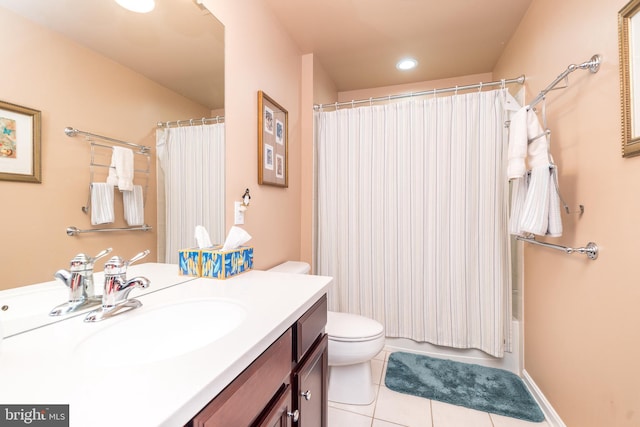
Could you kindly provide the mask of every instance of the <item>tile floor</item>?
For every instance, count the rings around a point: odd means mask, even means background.
[[[371,404],[366,406],[360,405],[346,405],[329,401],[328,416],[328,427],[551,427],[547,422],[534,423],[488,413],[448,404],[437,401],[395,392],[387,388],[384,384],[384,376],[387,360],[391,351],[385,349],[372,360],[372,369],[377,391],[377,399]]]

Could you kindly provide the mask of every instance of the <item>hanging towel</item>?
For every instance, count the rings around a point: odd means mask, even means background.
[[[557,167],[554,164],[550,169],[551,172],[549,196],[550,199],[549,204],[549,221],[547,235],[554,237],[561,237],[563,229],[561,217],[560,196],[558,192],[559,187],[557,173]],[[550,156],[552,164],[554,159]]]
[[[560,213],[559,199],[552,174],[555,169],[549,151],[549,134],[543,130],[534,111],[530,109],[527,114],[527,131],[529,143],[527,154],[527,161],[531,170],[531,174],[525,199],[519,221],[521,232],[544,236],[545,235],[560,236],[562,232]],[[550,218],[553,214],[553,231],[549,228]]]
[[[509,226],[509,233],[515,235],[519,235],[523,234],[520,223],[520,219],[522,216],[522,211],[528,188],[529,174],[525,174],[525,176],[511,180],[511,207],[508,228]]]
[[[114,190],[113,185],[106,183],[91,183],[91,224],[94,225],[109,223],[114,223]]]
[[[114,146],[112,156],[107,183],[111,184],[118,187],[120,191],[132,191],[133,187],[134,166],[133,151],[127,148],[119,147]]]
[[[129,226],[136,226],[144,224],[144,215],[143,192],[143,188],[139,185],[133,185],[132,190],[123,192],[124,217]]]
[[[526,107],[523,107],[510,116],[508,151],[507,177],[509,180],[523,177],[526,172],[525,158],[527,157],[528,138],[527,133],[527,123],[528,113]]]

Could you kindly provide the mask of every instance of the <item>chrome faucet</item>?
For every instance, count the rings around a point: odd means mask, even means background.
[[[121,257],[115,256],[105,263],[104,291],[102,297],[102,303],[101,307],[90,312],[85,318],[85,322],[96,322],[114,316],[124,308],[134,309],[139,307],[143,304],[136,299],[129,299],[127,295],[135,288],[147,288],[151,282],[146,278],[141,276],[126,280],[126,274],[128,266],[149,254],[149,249],[134,256],[131,260],[125,261]]]
[[[82,308],[87,308],[101,303],[100,297],[96,297],[94,289],[93,270],[95,261],[105,256],[111,252],[113,248],[109,248],[102,251],[92,258],[84,254],[79,254],[70,261],[70,270],[59,270],[53,275],[57,280],[69,287],[69,299],[68,301],[53,308],[49,314],[51,316],[61,316],[78,310]]]

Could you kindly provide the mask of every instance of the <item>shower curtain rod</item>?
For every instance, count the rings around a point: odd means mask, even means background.
[[[601,62],[601,56],[597,54],[591,57],[590,60],[578,65],[573,64],[569,65],[565,71],[560,74],[557,78],[538,94],[534,99],[527,107],[528,110],[532,108],[542,100],[549,91],[556,89],[562,89],[568,86],[568,81],[566,81],[566,86],[558,88],[555,87],[563,80],[567,79],[569,74],[578,69],[588,69],[592,73],[597,73]]]
[[[480,89],[488,87],[501,86],[508,84],[524,84],[526,76],[522,75],[516,78],[490,82],[459,86],[416,92],[401,94],[358,100],[321,104],[315,104],[313,108],[316,110],[333,107],[337,109],[338,107],[347,105],[352,106],[356,104],[369,103],[411,97],[429,95],[435,95],[448,92],[455,92],[473,89]]]
[[[216,117],[196,119],[189,119],[173,121],[161,122],[157,122],[157,127],[175,127],[184,126],[203,125],[209,123],[219,123],[225,120],[225,116],[216,116]]]

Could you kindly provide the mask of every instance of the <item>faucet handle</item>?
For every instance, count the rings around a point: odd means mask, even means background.
[[[136,261],[140,260],[150,253],[149,249],[142,252],[136,255],[131,259],[125,262],[120,256],[115,256],[108,260],[105,264],[105,274],[112,275],[125,274],[129,265]]]
[[[71,260],[70,265],[70,272],[78,272],[85,271],[93,269],[93,265],[95,261],[110,253],[112,250],[112,248],[108,248],[98,253],[95,257],[90,257],[83,253],[78,254]]]
[[[150,250],[146,250],[140,253],[139,253],[132,258],[128,261],[126,263],[127,267],[128,266],[141,259],[147,256],[150,252]]]
[[[92,263],[105,256],[112,252],[112,248],[107,248],[100,252],[92,258],[91,257],[91,261]]]

